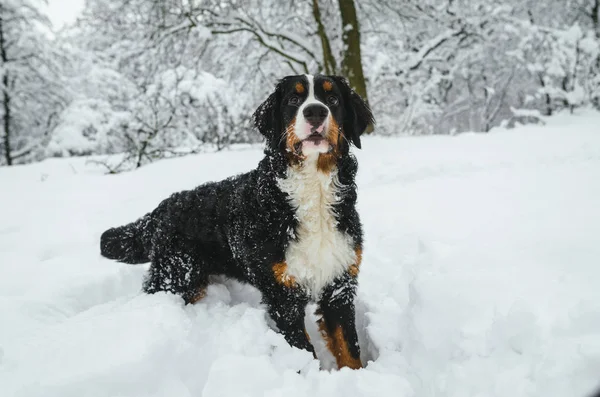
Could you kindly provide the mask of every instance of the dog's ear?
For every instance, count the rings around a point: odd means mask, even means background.
[[[348,82],[344,77],[334,76],[333,78],[336,82],[342,93],[344,105],[345,116],[343,125],[344,133],[349,140],[358,148],[361,148],[360,136],[364,133],[368,126],[375,123],[373,115],[369,106],[350,86]]]
[[[274,92],[257,108],[252,117],[255,126],[262,135],[266,138],[268,142],[272,142],[275,140],[279,127],[279,116],[282,86],[283,80],[277,83],[277,85]]]
[[[271,140],[274,134],[275,124],[275,120],[274,109],[276,104],[277,98],[277,94],[278,93],[274,92],[257,108],[252,117],[255,126],[260,133],[269,140]]]

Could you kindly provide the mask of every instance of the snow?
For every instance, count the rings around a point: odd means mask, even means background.
[[[121,123],[126,123],[131,116],[127,111],[114,111],[107,101],[95,99],[82,99],[73,101],[62,113],[58,124],[53,134],[46,150],[49,155],[60,156],[67,156],[71,154],[88,154],[96,152],[110,152],[111,135],[119,128]]]
[[[73,23],[81,13],[84,6],[84,0],[48,0],[47,13],[55,29],[59,29],[66,25]]]
[[[600,265],[600,114],[580,111],[574,116],[562,114],[546,120],[546,125],[446,137],[365,138],[359,155],[359,208],[366,234],[357,301],[357,323],[365,370],[321,370],[310,354],[290,347],[279,333],[272,331],[256,289],[226,280],[216,280],[201,303],[185,307],[180,299],[166,294],[146,295],[139,292],[146,267],[114,263],[99,256],[99,236],[107,227],[123,224],[145,213],[170,193],[253,168],[261,157],[260,147],[165,160],[126,174],[108,175],[84,158],[54,159],[31,165],[0,169],[0,320],[0,382],[3,396],[326,396],[586,396],[599,385],[600,361]],[[332,357],[326,353],[313,323],[307,328],[326,369],[332,367]]]

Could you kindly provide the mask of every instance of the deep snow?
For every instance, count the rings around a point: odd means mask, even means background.
[[[127,266],[99,257],[99,235],[108,227],[135,220],[173,192],[253,168],[261,157],[260,147],[162,161],[127,174],[107,176],[84,159],[55,159],[32,165],[0,169],[0,395],[5,396],[342,396],[554,396],[585,397],[600,381],[600,114],[586,113],[574,116],[559,115],[543,126],[528,126],[481,135],[465,134],[456,137],[366,138],[359,156],[359,209],[367,234],[359,283],[357,320],[365,370],[322,371],[309,353],[290,348],[280,335],[271,330],[257,291],[231,281],[215,280],[203,302],[185,307],[180,299],[164,294],[149,296],[139,293],[146,266]],[[332,365],[313,326],[308,328],[327,369]]]

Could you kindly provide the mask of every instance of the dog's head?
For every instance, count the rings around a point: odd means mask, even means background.
[[[274,91],[253,115],[254,122],[260,133],[266,137],[268,146],[289,153],[298,158],[305,158],[312,155],[322,155],[347,152],[351,142],[355,147],[361,148],[360,137],[370,123],[375,123],[369,107],[357,93],[353,91],[346,80],[340,76],[306,75],[288,76],[279,81]]]

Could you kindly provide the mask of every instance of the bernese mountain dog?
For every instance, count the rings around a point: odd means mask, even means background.
[[[195,303],[203,297],[211,275],[223,275],[252,285],[262,292],[262,300],[280,332],[291,345],[315,353],[305,328],[305,307],[310,302],[317,302],[320,330],[339,367],[361,368],[360,353],[355,326],[354,299],[362,253],[363,236],[361,224],[355,206],[357,195],[355,180],[357,161],[350,151],[351,146],[361,147],[360,136],[374,120],[369,107],[343,77],[319,75],[287,76],[279,81],[274,91],[254,113],[253,120],[257,129],[266,139],[265,155],[255,170],[217,182],[206,183],[192,190],[176,193],[160,203],[156,209],[132,223],[105,231],[101,237],[101,255],[130,264],[151,263],[143,288],[146,293],[165,291],[180,295],[186,303]]]

